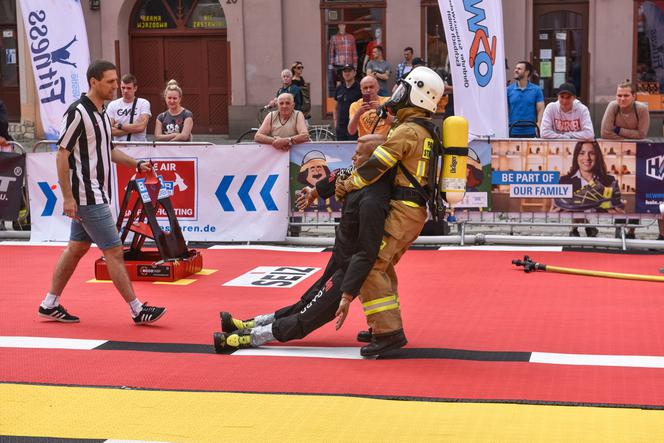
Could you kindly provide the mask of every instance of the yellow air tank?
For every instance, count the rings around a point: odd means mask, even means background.
[[[465,195],[467,167],[468,143],[468,122],[465,118],[458,116],[451,116],[443,121],[443,165],[439,182],[440,184],[440,191],[443,195],[443,198],[453,207],[462,201]]]

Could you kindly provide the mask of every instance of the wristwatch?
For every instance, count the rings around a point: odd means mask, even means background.
[[[117,123],[116,127],[117,127],[118,130],[122,130],[122,125],[123,127],[122,123]]]

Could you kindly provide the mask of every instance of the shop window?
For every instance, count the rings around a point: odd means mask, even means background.
[[[226,29],[226,19],[222,8],[218,0],[141,0],[135,8],[132,18],[132,31],[175,30],[194,29],[205,30],[213,30]]]
[[[12,1],[4,1],[0,3],[0,24],[16,24],[16,2]]]
[[[423,57],[429,67],[439,72],[443,70],[449,74],[450,69],[448,55],[448,49],[439,6],[437,2],[428,2],[423,2],[424,14],[424,52]]]
[[[200,29],[226,29],[226,18],[218,0],[200,0],[197,4],[192,13],[186,27]]]
[[[370,60],[372,48],[378,45],[383,46],[385,55],[385,1],[381,0],[357,2],[342,0],[321,2],[321,11],[324,28],[323,36],[324,84],[324,113],[331,113],[335,104],[334,97],[334,92],[341,79],[341,67],[345,64],[353,64],[356,68],[358,81],[364,75],[366,64]]]
[[[636,22],[637,30],[637,40],[636,63],[635,69],[638,100],[647,102],[651,111],[659,111],[664,110],[662,99],[664,95],[664,1],[636,1],[637,18]]]
[[[143,0],[140,6],[134,11],[136,11],[132,21],[132,28],[139,30],[147,30],[172,29],[176,28],[176,23],[166,5],[162,0]]]

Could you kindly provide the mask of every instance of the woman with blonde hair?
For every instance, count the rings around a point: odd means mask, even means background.
[[[182,94],[182,90],[176,80],[170,80],[167,85],[164,91],[164,98],[167,106],[167,110],[158,115],[155,124],[154,136],[156,141],[190,141],[193,124],[193,113],[181,106]]]

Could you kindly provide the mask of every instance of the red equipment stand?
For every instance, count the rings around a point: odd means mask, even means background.
[[[119,213],[117,225],[123,245],[130,231],[135,234],[129,248],[124,249],[125,266],[132,281],[162,281],[173,282],[200,271],[202,267],[202,256],[197,250],[188,250],[170,200],[170,193],[164,185],[163,179],[152,171],[145,174],[138,173],[135,178],[129,181]],[[106,260],[102,257],[95,261],[95,277],[99,280],[110,280]],[[160,207],[166,212],[170,228],[169,232],[163,232],[157,220],[157,214]],[[147,237],[153,239],[158,250],[141,251]],[[125,222],[125,216],[133,194],[137,197]]]

